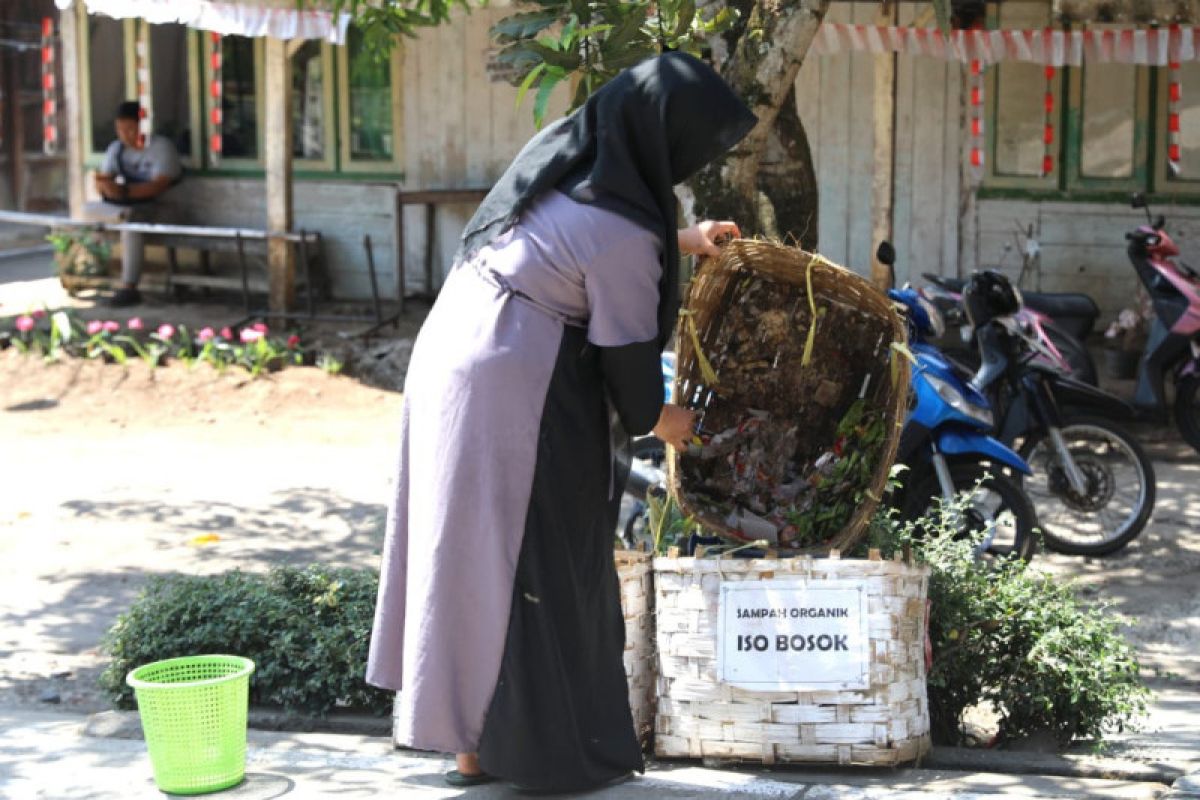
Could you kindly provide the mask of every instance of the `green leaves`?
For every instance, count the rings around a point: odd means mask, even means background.
[[[695,0],[667,0],[656,5],[640,0],[538,0],[536,10],[509,15],[492,27],[492,36],[502,48],[495,61],[512,69],[514,83],[520,87],[518,105],[536,88],[533,112],[536,125],[543,126],[553,93],[565,81],[573,86],[569,109],[580,107],[590,95],[623,70],[666,49],[699,53],[705,38],[727,30],[737,18],[736,11],[726,8],[705,19],[698,14]]]
[[[535,36],[559,20],[559,14],[555,10],[544,10],[513,14],[503,19],[491,28],[491,34],[500,44]]]
[[[210,652],[229,652],[253,659],[257,668],[251,682],[251,702],[280,705],[288,711],[324,715],[340,704],[382,715],[391,709],[391,694],[367,685],[363,677],[378,585],[378,574],[373,570],[311,566],[307,568],[280,567],[263,576],[236,571],[213,576],[176,576],[152,578],[137,600],[106,635],[105,649],[112,660],[100,679],[100,685],[120,707],[133,707],[132,691],[124,684],[124,675],[134,667],[167,657]]]
[[[1145,711],[1148,692],[1141,682],[1135,651],[1120,633],[1119,620],[1104,606],[1089,606],[1080,598],[1074,585],[1037,572],[1019,559],[1002,562],[981,562],[974,557],[975,541],[959,539],[943,526],[954,514],[903,525],[884,511],[873,522],[863,548],[878,547],[887,555],[909,545],[931,569],[929,596],[931,602],[930,635],[935,659],[928,675],[930,712],[935,741],[948,744],[960,743],[962,717],[969,708],[984,703],[999,716],[1002,741],[1048,731],[1063,745],[1074,739],[1101,740],[1106,732],[1131,727]],[[919,528],[927,532],[923,539],[912,538]]]

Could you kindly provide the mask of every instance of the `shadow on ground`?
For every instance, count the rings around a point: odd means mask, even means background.
[[[210,546],[196,545],[195,557],[207,562],[225,562],[233,552],[239,556],[237,566],[248,569],[265,568],[280,564],[302,565],[312,563],[359,565],[373,560],[382,546],[386,509],[383,505],[350,500],[324,488],[302,488],[274,493],[259,505],[247,506],[224,502],[101,501],[84,499],[68,501],[62,505],[75,519],[154,526],[146,543],[154,547],[154,541],[169,533],[169,547],[178,546],[180,534],[190,539],[213,533],[221,538]]]

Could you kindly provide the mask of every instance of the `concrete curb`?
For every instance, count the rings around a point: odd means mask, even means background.
[[[1049,754],[1033,752],[947,747],[933,747],[931,752],[921,763],[922,768],[928,768],[1021,775],[1045,775],[1049,776],[1148,782],[1170,785],[1183,775],[1183,771],[1170,765],[1145,763],[1131,760],[1111,759],[1089,756]]]
[[[1086,756],[950,747],[935,747],[919,766],[923,769],[934,769],[1019,775],[1130,781],[1176,785],[1162,800],[1200,800],[1200,776],[1184,776],[1182,770],[1166,765]],[[250,709],[247,726],[257,731],[346,734],[386,738],[391,736],[392,719],[362,714],[335,714],[325,718],[305,717],[258,709]],[[136,711],[106,711],[89,715],[84,725],[83,735],[95,737],[139,740],[143,738],[140,720]]]
[[[1161,796],[1159,800],[1200,800],[1200,771],[1178,778],[1167,793]]]
[[[252,708],[248,716],[248,727],[257,730],[283,732],[344,734],[377,737],[390,737],[392,732],[391,716],[379,717],[363,714],[333,714],[325,718],[306,717]],[[120,711],[112,710],[88,715],[83,728],[84,735],[99,738],[108,738],[140,740],[144,736],[137,711]]]

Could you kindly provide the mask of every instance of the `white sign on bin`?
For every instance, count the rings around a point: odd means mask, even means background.
[[[869,688],[870,672],[866,591],[862,582],[851,580],[824,580],[817,582],[790,579],[722,582],[719,590],[718,673],[721,682],[749,690],[832,691]]]

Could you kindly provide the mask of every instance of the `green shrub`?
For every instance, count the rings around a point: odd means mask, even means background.
[[[105,647],[112,660],[100,679],[102,687],[119,707],[133,707],[133,694],[123,681],[129,669],[164,658],[209,653],[227,653],[248,657],[258,665],[251,682],[251,703],[281,706],[288,711],[322,715],[339,705],[385,714],[391,710],[391,693],[367,685],[364,679],[378,580],[377,570],[279,567],[264,576],[237,571],[213,576],[174,576],[153,578],[128,612],[121,616],[106,636]]]
[[[931,635],[934,657],[928,688],[933,735],[938,743],[958,743],[964,710],[983,702],[998,712],[1003,740],[1049,730],[1064,744],[1073,739],[1100,739],[1105,732],[1124,727],[1144,712],[1148,693],[1140,682],[1135,654],[1104,607],[1086,607],[1070,585],[1039,574],[1019,561],[997,564],[976,561],[972,542],[941,535],[914,541],[913,530],[882,511],[875,519],[859,554],[877,546],[887,555],[909,546],[930,567]],[[132,708],[132,693],[124,684],[125,673],[143,663],[180,655],[221,652],[249,656],[259,666],[252,682],[252,703],[281,705],[290,711],[323,714],[340,704],[385,714],[390,707],[390,693],[368,686],[363,680],[378,580],[377,571],[318,567],[276,569],[265,576],[234,572],[209,577],[177,576],[153,579],[133,606],[110,631],[105,644],[113,660],[101,679],[103,687],[120,706]],[[926,519],[923,529],[937,528]]]
[[[931,568],[929,591],[933,663],[928,676],[928,691],[933,739],[942,744],[961,744],[961,721],[967,708],[983,702],[999,715],[1001,742],[1048,730],[1064,745],[1074,739],[1100,740],[1106,732],[1123,729],[1144,714],[1149,693],[1140,681],[1135,652],[1119,631],[1118,624],[1105,605],[1088,607],[1078,596],[1072,583],[1039,573],[1018,558],[1000,562],[976,560],[973,542],[942,535],[914,541],[912,525],[903,525],[883,511],[874,521],[865,546],[879,547],[888,555],[907,545]]]

